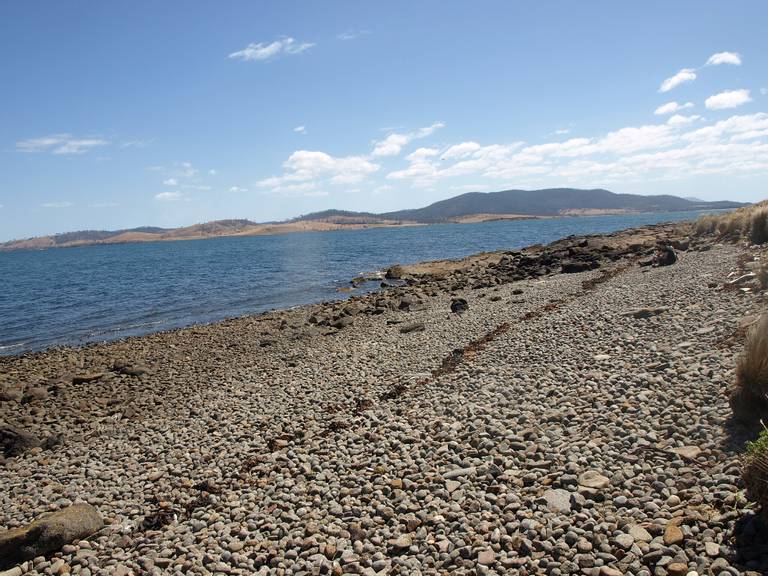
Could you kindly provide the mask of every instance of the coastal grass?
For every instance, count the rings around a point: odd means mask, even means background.
[[[734,211],[723,214],[709,214],[701,216],[693,225],[692,232],[694,236],[705,236],[714,235],[722,239],[736,241],[744,239],[753,244],[765,244],[768,240],[768,199],[758,203],[740,208]]]
[[[764,313],[749,331],[744,349],[737,363],[736,372],[735,388],[731,396],[731,407],[736,418],[746,423],[755,423],[768,417],[768,313]]]

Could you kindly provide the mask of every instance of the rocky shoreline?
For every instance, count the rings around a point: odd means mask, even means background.
[[[768,570],[768,551],[753,543],[765,530],[740,488],[738,457],[744,439],[729,426],[727,394],[745,325],[766,303],[744,266],[753,256],[748,247],[688,237],[681,225],[658,225],[602,236],[564,239],[551,245],[389,269],[402,285],[347,299],[79,348],[60,348],[0,360],[0,529],[19,528],[44,513],[88,502],[103,516],[104,527],[90,537],[65,544],[58,552],[20,562],[0,560],[14,574],[391,574],[738,574]]]

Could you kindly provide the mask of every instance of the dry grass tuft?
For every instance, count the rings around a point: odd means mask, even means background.
[[[736,386],[730,398],[731,407],[736,418],[749,423],[754,423],[768,416],[768,313],[764,313],[748,334],[745,348],[737,364],[736,371]]]
[[[740,208],[734,211],[719,215],[709,214],[701,216],[693,225],[693,232],[695,236],[716,235],[723,239],[736,240],[744,238],[755,244],[762,244],[768,242],[768,200],[756,204]]]
[[[768,242],[768,206],[764,206],[755,210],[751,213],[749,225],[749,239],[754,244],[763,244]]]

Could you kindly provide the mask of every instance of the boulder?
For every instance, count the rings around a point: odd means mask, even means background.
[[[35,448],[49,449],[57,445],[61,439],[60,435],[55,435],[45,438],[41,438],[27,431],[9,426],[0,426],[0,453],[6,457],[13,457],[21,455],[25,451]]]
[[[49,394],[47,389],[43,387],[39,386],[35,386],[27,389],[22,399],[22,403],[29,403],[37,401],[42,401],[48,398]]]
[[[658,248],[653,260],[652,265],[657,267],[668,266],[677,262],[677,256],[675,250],[670,246],[662,246]]]
[[[576,261],[571,260],[562,262],[561,267],[561,273],[578,273],[590,270],[592,267],[591,263],[588,262]]]
[[[59,550],[64,545],[84,539],[98,531],[103,527],[103,520],[100,514],[93,506],[86,504],[77,504],[58,511],[45,515],[22,527],[0,532],[0,567],[6,567]]]
[[[463,298],[453,298],[450,307],[452,312],[455,313],[460,314],[468,310],[469,308],[467,301]]]
[[[603,489],[610,485],[610,479],[594,470],[589,470],[578,476],[578,482],[580,486],[593,489]]]
[[[668,311],[668,307],[648,307],[644,308],[631,309],[621,315],[628,316],[639,319],[643,319],[648,318],[659,315],[663,313]]]
[[[567,513],[571,511],[571,495],[567,490],[561,489],[549,489],[543,495],[548,510],[555,513]]]

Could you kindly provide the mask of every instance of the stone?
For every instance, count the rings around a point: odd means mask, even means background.
[[[668,576],[686,576],[688,572],[688,565],[681,562],[672,562],[667,567],[667,572]]]
[[[621,315],[631,317],[638,319],[643,319],[648,318],[662,314],[668,311],[668,307],[648,307],[644,308],[633,309],[626,311]]]
[[[447,480],[451,479],[470,475],[476,473],[476,467],[468,467],[466,468],[462,468],[451,470],[443,474],[443,478]]]
[[[495,553],[491,550],[486,549],[478,553],[477,561],[479,565],[489,566],[495,563]]]
[[[12,427],[0,427],[0,451],[7,457],[12,457],[17,456],[30,449],[40,447],[43,443],[42,439],[26,431]]]
[[[619,534],[615,539],[616,544],[620,547],[625,550],[629,550],[634,545],[635,539],[629,534],[625,533],[623,534]]]
[[[684,536],[682,530],[675,524],[671,523],[667,525],[667,526],[664,532],[663,539],[665,545],[669,546],[679,544],[684,540]]]
[[[588,488],[599,490],[608,487],[610,484],[610,479],[595,470],[589,470],[578,476],[578,481],[579,485]]]
[[[714,542],[705,542],[705,551],[708,556],[712,557],[716,557],[720,555],[720,545]]]
[[[104,376],[104,372],[89,372],[76,375],[72,377],[72,384],[86,383],[98,380]]]
[[[46,400],[49,396],[49,393],[47,389],[43,387],[38,386],[36,387],[32,387],[28,389],[23,396],[22,401],[23,403],[27,403]]]
[[[425,327],[424,323],[412,323],[404,326],[399,329],[399,333],[405,334],[413,332],[420,332],[425,331]]]
[[[635,541],[644,542],[650,542],[653,538],[649,532],[643,527],[639,525],[634,525],[629,528],[628,533],[633,537]]]
[[[411,546],[413,542],[411,536],[407,534],[405,534],[388,540],[388,544],[394,548],[398,550],[406,550]]]
[[[623,572],[614,568],[607,566],[600,567],[599,576],[623,576],[624,574]]]
[[[61,549],[63,545],[84,539],[98,531],[103,527],[103,520],[97,509],[88,504],[76,504],[49,514],[42,516],[25,526],[5,531],[0,533],[0,561],[10,565],[40,556]]]
[[[571,511],[571,494],[567,490],[561,489],[549,489],[543,495],[543,497],[546,501],[547,508],[552,512],[559,513],[567,513]]]
[[[450,308],[453,313],[461,314],[468,310],[469,308],[467,301],[463,298],[454,298],[451,302]]]
[[[699,447],[690,445],[691,446],[686,446],[671,448],[670,451],[690,460],[694,460],[700,455],[702,451]]]

